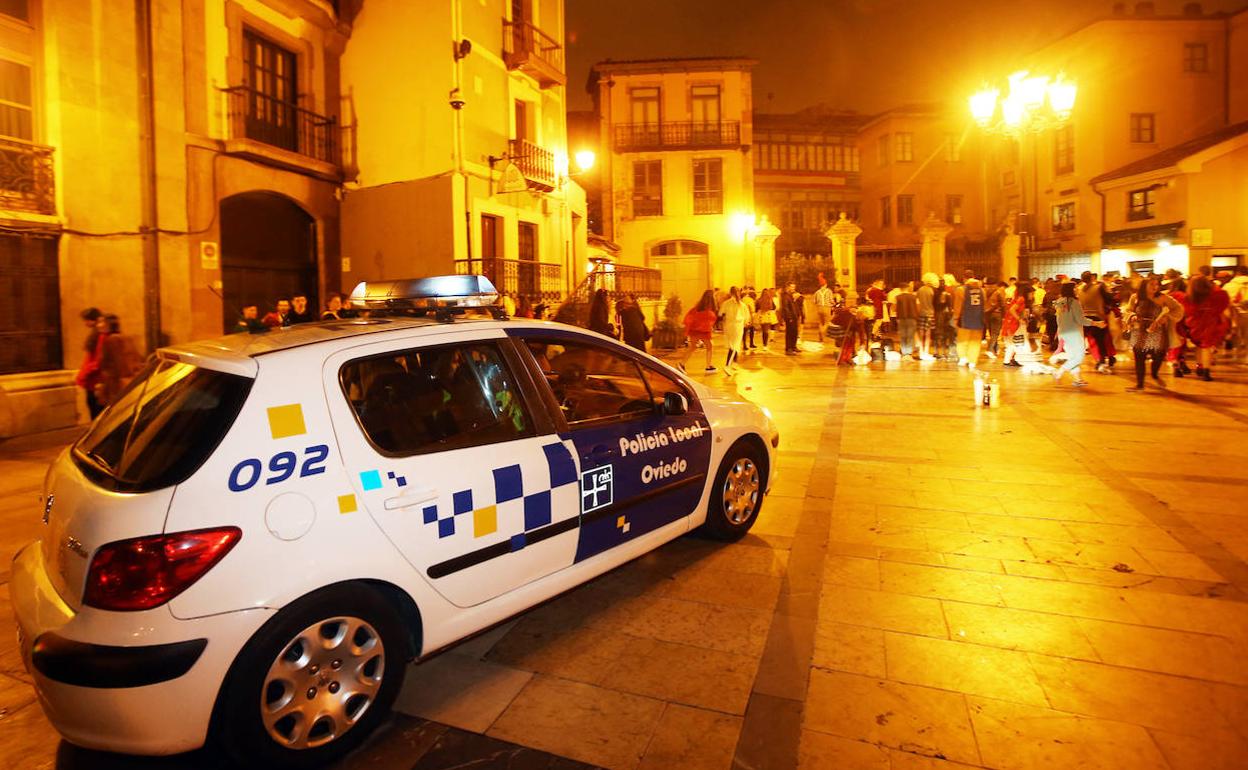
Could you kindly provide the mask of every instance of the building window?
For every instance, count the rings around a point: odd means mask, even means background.
[[[913,134],[908,132],[900,132],[895,135],[895,142],[896,160],[899,162],[909,162],[913,161]]]
[[[720,87],[716,85],[704,86],[691,86],[691,100],[692,118],[695,125],[708,126],[717,126],[721,120],[720,101]]]
[[[499,237],[501,232],[500,217],[482,214],[481,218],[481,240],[480,251],[483,259],[494,259],[500,256],[502,250]]]
[[[887,133],[879,137],[877,146],[878,150],[878,166],[886,166],[890,160],[890,137]]]
[[[1002,171],[1001,182],[1002,187],[1009,187],[1016,184],[1016,174],[1014,170]]]
[[[961,138],[956,134],[951,133],[946,135],[945,147],[946,155],[947,162],[958,162],[962,160],[962,143]]]
[[[1061,232],[1066,232],[1075,230],[1075,202],[1068,202],[1052,206],[1052,215],[1051,228],[1054,233]]]
[[[693,164],[694,188],[694,214],[722,214],[723,207],[722,159],[694,159]]]
[[[633,163],[633,175],[634,187],[632,196],[634,217],[647,216],[661,216],[663,212],[662,187],[662,166],[661,161],[639,161]]]
[[[0,14],[24,21],[29,21],[29,15],[28,0],[0,0]]]
[[[1152,143],[1156,141],[1155,136],[1155,117],[1153,113],[1134,113],[1130,115],[1130,141],[1133,143]]]
[[[913,224],[914,195],[897,195],[897,221],[898,225],[909,225]]]
[[[958,225],[962,224],[962,219],[963,195],[946,195],[946,222],[953,225]]]
[[[889,197],[885,196],[880,199],[881,223],[881,227],[886,228],[891,227],[892,222],[891,209],[891,201]]]
[[[0,136],[9,137],[29,141],[33,139],[31,70],[28,66],[5,60],[0,60]]]
[[[1054,161],[1056,174],[1068,174],[1074,172],[1074,137],[1073,126],[1067,125],[1055,129],[1054,135]]]
[[[1128,196],[1128,220],[1135,221],[1153,219],[1155,215],[1155,190],[1151,188],[1129,191]]]
[[[1200,73],[1208,72],[1208,46],[1204,43],[1184,43],[1183,66],[1183,71],[1187,72]]]
[[[250,103],[246,112],[246,136],[271,145],[297,152],[299,148],[297,116],[298,85],[296,74],[297,55],[250,31],[244,31],[244,84],[249,90],[248,96]]]
[[[632,88],[629,93],[632,124],[636,125],[657,126],[660,122],[660,89],[656,87],[647,87],[645,88]]]

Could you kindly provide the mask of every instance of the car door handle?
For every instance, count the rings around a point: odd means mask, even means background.
[[[438,497],[438,491],[434,489],[418,489],[403,495],[384,499],[384,508],[387,510],[394,510],[406,508],[426,503],[434,502]]]

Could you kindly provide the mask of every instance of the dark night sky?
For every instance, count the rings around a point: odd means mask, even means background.
[[[745,55],[761,60],[754,72],[755,108],[762,112],[790,112],[817,103],[871,113],[909,102],[963,98],[987,80],[1002,77],[1017,68],[1017,56],[1041,46],[1097,17],[1110,15],[1111,0],[1019,0],[992,2],[985,0],[566,0],[570,110],[592,107],[585,85],[591,65],[600,60],[686,56]],[[1205,13],[1242,8],[1246,0],[1204,0]],[[1160,0],[1154,4],[1158,14],[1180,14],[1182,0]]]

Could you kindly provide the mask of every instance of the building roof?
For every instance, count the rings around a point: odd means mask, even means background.
[[[814,106],[792,113],[765,113],[755,112],[753,117],[755,130],[766,129],[827,130],[854,132],[871,118],[870,116],[852,111],[831,109],[824,106]]]
[[[748,69],[758,64],[758,60],[752,58],[739,56],[712,56],[710,57],[678,57],[626,60],[605,60],[594,65],[591,71],[598,74],[615,73],[644,73],[710,71]]]
[[[1248,120],[1222,128],[1125,165],[1090,179],[1090,185],[1158,170],[1172,166],[1187,158],[1221,143],[1248,133]]]

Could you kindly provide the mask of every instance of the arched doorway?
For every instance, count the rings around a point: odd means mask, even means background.
[[[297,293],[305,293],[314,312],[319,306],[317,292],[318,283],[315,220],[299,206],[281,195],[265,192],[250,192],[227,197],[220,204],[221,256],[223,292],[223,318],[225,329],[230,331],[239,318],[243,306],[257,304],[261,316],[273,308],[276,300]]]
[[[683,310],[687,311],[694,306],[704,291],[711,288],[708,261],[709,249],[707,244],[690,240],[672,240],[654,244],[650,250],[650,267],[661,270],[663,296],[665,300],[673,294],[680,298]]]

